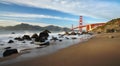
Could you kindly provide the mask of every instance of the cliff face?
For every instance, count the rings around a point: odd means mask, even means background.
[[[120,18],[116,18],[118,19],[113,19],[109,21],[104,25],[96,28],[92,31],[94,32],[107,32],[105,33],[114,32],[120,32]]]

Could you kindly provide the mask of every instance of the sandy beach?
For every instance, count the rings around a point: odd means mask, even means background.
[[[108,34],[99,34],[94,37],[91,39],[89,41],[74,45],[64,49],[58,51],[52,54],[46,55],[41,57],[37,57],[29,60],[19,62],[7,65],[4,66],[26,66],[24,65],[29,66],[120,66],[120,48],[119,50],[120,46],[120,33],[110,33]],[[114,38],[110,38],[110,36],[114,36]]]

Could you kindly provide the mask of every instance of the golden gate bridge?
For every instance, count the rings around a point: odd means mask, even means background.
[[[83,25],[83,16],[80,16],[79,23],[79,24],[76,28],[75,26],[74,28],[72,24],[72,29],[70,30],[74,31],[74,29],[79,29],[80,32],[82,32],[82,30],[85,26],[86,28],[87,33],[89,31],[90,31],[99,26],[102,26],[106,23],[97,23],[91,24]]]

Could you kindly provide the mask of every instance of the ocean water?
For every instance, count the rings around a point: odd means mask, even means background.
[[[3,55],[2,57],[4,50],[5,52],[4,48],[6,47],[10,47],[15,48],[19,51],[18,52],[22,54],[22,55],[19,56],[11,60],[7,60],[2,62],[0,62],[0,65],[8,64],[17,62],[25,60],[31,59],[38,56],[42,56],[44,55],[53,53],[61,49],[68,47],[72,45],[78,44],[78,43],[86,41],[92,37],[92,36],[87,34],[81,35],[73,35],[67,36],[66,34],[63,38],[59,38],[58,34],[63,34],[63,32],[53,32],[48,35],[50,35],[48,39],[48,40],[50,43],[50,45],[42,48],[36,48],[40,46],[35,44],[30,44],[31,41],[29,41],[25,40],[26,43],[22,43],[21,41],[14,41],[14,43],[10,44],[7,42],[10,40],[14,40],[15,37],[22,37],[24,35],[30,35],[30,36],[35,33],[39,34],[40,31],[3,31],[1,32],[0,33],[0,57],[3,58]],[[51,36],[58,37],[56,38],[60,39],[56,41],[53,41],[49,40],[53,37]],[[27,50],[22,53],[21,51],[26,49],[30,49],[28,50]],[[73,37],[78,38],[76,39],[72,39]],[[15,34],[12,34],[10,33],[15,32]],[[66,37],[68,38],[70,39],[66,39]],[[63,41],[58,41],[61,40]]]

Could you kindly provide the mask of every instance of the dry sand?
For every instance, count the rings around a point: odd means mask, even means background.
[[[100,34],[86,42],[75,45],[61,50],[55,53],[48,55],[40,57],[37,57],[33,59],[25,61],[18,62],[13,64],[7,65],[5,66],[120,66],[120,33],[112,33],[110,34]],[[114,38],[109,38],[110,35],[114,36]]]

